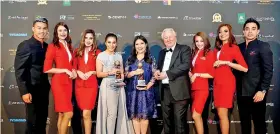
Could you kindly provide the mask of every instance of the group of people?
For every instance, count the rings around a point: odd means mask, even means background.
[[[68,26],[63,22],[57,23],[54,29],[52,43],[48,44],[44,41],[48,33],[48,20],[44,18],[38,18],[33,23],[33,36],[29,39],[22,42],[18,46],[14,64],[16,78],[22,99],[26,103],[27,125],[26,134],[45,134],[46,122],[48,114],[49,91],[51,87],[54,100],[55,110],[58,114],[57,126],[59,134],[67,134],[68,124],[73,115],[72,93],[73,91],[78,105],[82,113],[85,134],[90,134],[92,125],[91,112],[94,108],[98,96],[98,101],[96,127],[96,134],[147,134],[150,119],[159,117],[156,105],[156,96],[155,85],[159,86],[159,93],[161,104],[163,120],[163,130],[165,134],[185,134],[189,132],[187,125],[187,111],[189,102],[191,102],[191,112],[195,123],[196,133],[201,134],[205,133],[201,115],[209,93],[208,79],[214,79],[214,105],[217,110],[222,134],[229,134],[229,122],[228,111],[233,105],[234,94],[237,93],[237,97],[241,123],[242,134],[251,134],[251,119],[253,119],[256,134],[266,134],[265,118],[266,102],[266,93],[269,88],[272,77],[273,69],[272,53],[269,44],[257,39],[260,29],[260,24],[250,17],[243,26],[243,31],[245,42],[238,45],[233,35],[231,24],[221,24],[218,28],[213,51],[208,38],[204,32],[198,32],[193,38],[193,47],[177,44],[176,32],[171,28],[164,29],[161,35],[165,48],[160,51],[157,63],[150,53],[147,39],[141,35],[135,37],[131,54],[127,61],[123,63],[122,55],[116,51],[118,39],[114,33],[108,33],[105,38],[106,50],[102,52],[98,49],[94,30],[88,29],[83,32],[78,48],[73,48]],[[51,85],[48,80],[48,74],[52,74]],[[103,78],[99,87],[97,78]],[[72,91],[73,81],[75,81],[75,87]]]

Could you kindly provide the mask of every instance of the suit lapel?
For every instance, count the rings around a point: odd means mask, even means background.
[[[169,67],[170,68],[174,63],[179,53],[179,44],[176,44],[174,51],[172,55],[171,60]]]

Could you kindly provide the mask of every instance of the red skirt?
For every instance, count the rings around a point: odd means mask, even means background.
[[[192,106],[191,110],[192,112],[196,111],[197,113],[202,114],[204,107],[205,104],[207,100],[209,93],[209,91],[207,90],[193,90],[191,91],[192,101]]]
[[[90,110],[94,109],[95,104],[97,96],[97,86],[96,88],[90,87],[78,87],[77,89],[76,87],[75,94],[77,102],[78,105],[81,110]]]

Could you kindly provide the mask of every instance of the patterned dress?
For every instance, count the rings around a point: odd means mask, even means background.
[[[138,119],[146,119],[157,118],[156,99],[155,88],[152,86],[150,89],[146,90],[140,90],[136,89],[138,78],[137,74],[127,80],[126,92],[128,117],[131,119],[135,118]],[[135,71],[138,67],[138,63],[141,62],[143,66],[144,74],[144,79],[147,85],[150,81],[153,82],[153,71],[155,67],[156,63],[154,59],[151,65],[143,60],[138,61],[137,58],[134,63],[129,65],[127,61],[125,69],[126,73],[128,73],[132,71]]]

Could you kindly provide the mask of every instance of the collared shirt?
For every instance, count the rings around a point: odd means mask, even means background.
[[[168,51],[169,52],[166,52],[165,56],[164,63],[163,67],[162,72],[167,72],[165,71],[169,70],[170,62],[171,62],[171,58],[175,48],[176,44],[171,48],[172,50],[172,52]],[[167,75],[167,78],[163,79],[162,82],[164,84],[169,84],[169,79]]]
[[[69,49],[67,45],[67,42],[65,41],[66,42],[58,41],[61,42],[66,50],[66,51],[68,55],[69,63],[71,61],[72,57],[72,56]]]
[[[84,58],[85,64],[87,64],[89,51],[91,50],[91,48],[89,49],[85,49],[84,52],[84,56],[85,54]]]

